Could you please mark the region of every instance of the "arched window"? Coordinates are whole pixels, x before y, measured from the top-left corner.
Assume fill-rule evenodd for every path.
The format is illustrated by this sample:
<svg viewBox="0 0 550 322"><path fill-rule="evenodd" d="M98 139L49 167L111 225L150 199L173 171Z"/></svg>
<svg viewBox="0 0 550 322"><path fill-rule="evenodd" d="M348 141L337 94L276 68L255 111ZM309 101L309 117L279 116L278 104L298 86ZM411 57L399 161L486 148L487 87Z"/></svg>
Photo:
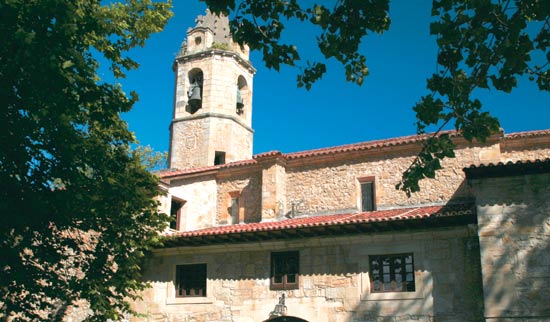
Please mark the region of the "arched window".
<svg viewBox="0 0 550 322"><path fill-rule="evenodd" d="M203 72L199 68L195 68L188 72L189 85L188 98L188 104L185 110L191 114L193 114L202 107L203 83Z"/></svg>
<svg viewBox="0 0 550 322"><path fill-rule="evenodd" d="M239 115L243 115L245 111L245 107L248 100L249 102L249 94L248 85L245 78L241 75L240 75L237 80L236 99L236 113Z"/></svg>

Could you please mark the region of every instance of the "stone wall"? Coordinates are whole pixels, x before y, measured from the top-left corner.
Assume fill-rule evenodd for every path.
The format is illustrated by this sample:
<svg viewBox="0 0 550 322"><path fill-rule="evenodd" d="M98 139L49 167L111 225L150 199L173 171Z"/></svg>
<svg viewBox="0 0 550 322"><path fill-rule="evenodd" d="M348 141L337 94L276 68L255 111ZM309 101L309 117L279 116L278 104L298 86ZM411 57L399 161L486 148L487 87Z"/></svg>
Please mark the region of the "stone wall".
<svg viewBox="0 0 550 322"><path fill-rule="evenodd" d="M174 122L171 127L171 136L172 136L170 152L170 166L176 168L186 168L199 167L208 164L209 153L207 144L203 144L200 142L207 142L209 138L209 124L210 120L205 118L195 120L192 122Z"/></svg>
<svg viewBox="0 0 550 322"><path fill-rule="evenodd" d="M482 291L474 288L479 285L479 260L475 233L466 227L425 232L410 232L325 238L314 238L292 241L270 242L188 248L168 249L160 251L151 259L145 278L154 286L145 292L143 302L137 304L137 309L150 314L150 321L159 316L167 321L191 321L202 322L231 321L254 322L266 320L283 292L286 296L287 313L313 322L420 321L477 321L480 315L479 305L474 296ZM370 293L368 256L408 252L414 253L416 286L416 292L392 293ZM271 291L269 285L271 251L298 250L300 255L300 286L298 290ZM207 263L207 298L175 298L173 289L174 269L177 264Z"/></svg>
<svg viewBox="0 0 550 322"><path fill-rule="evenodd" d="M534 175L478 179L471 181L476 195L483 280L485 315L488 321L550 321L550 199L550 174Z"/></svg>
<svg viewBox="0 0 550 322"><path fill-rule="evenodd" d="M217 187L215 178L212 175L207 177L183 179L175 181L169 190L169 194L179 200L184 202L181 212L180 221L180 230L192 230L214 226L214 222L217 200Z"/></svg>
<svg viewBox="0 0 550 322"><path fill-rule="evenodd" d="M367 177L374 177L376 205L378 209L422 204L439 203L445 203L452 199L473 198L464 182L465 178L462 168L478 163L482 160L490 162L499 162L498 144L483 146L479 145L461 146L456 150L456 158L446 159L442 162L443 169L437 172L436 178L420 181L421 190L409 198L401 191L394 188L401 178L403 172L408 168L415 158L417 150L403 152L395 151L386 151L382 153L368 153L350 160L345 159L326 162L321 164L305 165L296 167L288 166L287 171L287 192L288 200L287 209L294 203L303 202L302 212L309 214L355 211L359 209L360 190L358 178Z"/></svg>
<svg viewBox="0 0 550 322"><path fill-rule="evenodd" d="M352 156L336 156L328 160L308 162L307 159L299 163L285 160L281 153L257 158L258 166L224 168L222 172L192 179L197 182L204 180L211 182L214 175L216 182L215 204L203 202L206 190L183 187L185 181L171 183L171 189L191 189L196 196L186 192L186 197L180 196L202 214L200 223L189 227L203 227L228 224L228 192L243 193L240 202L245 222L252 222L282 220L288 216L346 213L356 212L360 207L360 189L359 178L374 177L376 209L382 209L425 204L441 204L473 200L474 194L466 183L463 169L473 164L485 164L503 162L514 160L539 159L550 157L549 144L538 143L526 146L523 150L509 145L502 146L497 143L483 145L467 144L459 144L456 153L456 158L446 159L442 162L443 169L438 171L435 179L425 179L420 182L421 190L409 198L395 187L404 172L414 159L417 149L380 151L363 151ZM220 123L213 127L222 131L216 135L222 146L229 144L237 146L246 145L236 141L240 137L236 134L229 137L222 135L226 125ZM218 122L212 118L204 121L207 128L211 122ZM193 151L192 156L200 157L201 153ZM205 217L205 209L208 209L209 218ZM215 132L218 130L206 130L202 132Z"/></svg>
<svg viewBox="0 0 550 322"><path fill-rule="evenodd" d="M231 197L230 193L237 193L240 202L239 211L241 214L245 223L258 222L261 220L260 214L261 204L261 177L259 173L253 173L232 177L230 180L226 178L219 178L217 186L217 200L216 223L219 225L231 224L229 209Z"/></svg>

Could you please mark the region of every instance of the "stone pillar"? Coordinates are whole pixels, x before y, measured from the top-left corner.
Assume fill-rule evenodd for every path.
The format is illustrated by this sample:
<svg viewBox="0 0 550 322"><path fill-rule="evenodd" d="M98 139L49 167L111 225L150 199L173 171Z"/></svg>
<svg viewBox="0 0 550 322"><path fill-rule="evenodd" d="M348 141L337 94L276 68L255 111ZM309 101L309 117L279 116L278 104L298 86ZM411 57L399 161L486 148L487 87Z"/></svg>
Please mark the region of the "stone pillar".
<svg viewBox="0 0 550 322"><path fill-rule="evenodd" d="M256 156L255 158L262 167L262 179L261 202L261 221L274 221L283 219L285 214L286 196L286 161L280 152L269 152Z"/></svg>

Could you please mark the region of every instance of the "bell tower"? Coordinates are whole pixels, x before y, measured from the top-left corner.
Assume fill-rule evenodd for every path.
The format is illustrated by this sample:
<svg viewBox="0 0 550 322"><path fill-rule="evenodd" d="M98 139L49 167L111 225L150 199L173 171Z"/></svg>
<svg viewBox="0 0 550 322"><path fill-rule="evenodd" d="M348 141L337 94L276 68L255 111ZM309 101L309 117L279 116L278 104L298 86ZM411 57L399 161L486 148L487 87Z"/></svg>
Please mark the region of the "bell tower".
<svg viewBox="0 0 550 322"><path fill-rule="evenodd" d="M249 61L249 47L242 47L233 42L229 30L228 17L217 16L207 10L206 15L196 18L196 26L187 30L187 39L183 43L173 66L176 77L173 119L170 128L170 140L169 167L179 169L202 167L252 158L253 131L251 127L252 117L252 83L255 70Z"/></svg>

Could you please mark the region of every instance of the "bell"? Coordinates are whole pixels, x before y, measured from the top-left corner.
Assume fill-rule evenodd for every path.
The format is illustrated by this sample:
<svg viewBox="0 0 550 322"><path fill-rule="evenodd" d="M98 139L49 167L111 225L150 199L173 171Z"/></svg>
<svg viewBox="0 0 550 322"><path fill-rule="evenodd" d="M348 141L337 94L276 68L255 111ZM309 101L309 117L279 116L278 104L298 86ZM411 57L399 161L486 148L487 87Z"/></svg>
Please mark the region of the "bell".
<svg viewBox="0 0 550 322"><path fill-rule="evenodd" d="M190 106L195 107L199 107L201 103L201 91L200 87L197 83L193 83L190 87L188 94L189 99L188 102Z"/></svg>
<svg viewBox="0 0 550 322"><path fill-rule="evenodd" d="M244 111L243 110L244 105L242 97L240 92L237 88L237 98L236 103L237 113L240 114Z"/></svg>

